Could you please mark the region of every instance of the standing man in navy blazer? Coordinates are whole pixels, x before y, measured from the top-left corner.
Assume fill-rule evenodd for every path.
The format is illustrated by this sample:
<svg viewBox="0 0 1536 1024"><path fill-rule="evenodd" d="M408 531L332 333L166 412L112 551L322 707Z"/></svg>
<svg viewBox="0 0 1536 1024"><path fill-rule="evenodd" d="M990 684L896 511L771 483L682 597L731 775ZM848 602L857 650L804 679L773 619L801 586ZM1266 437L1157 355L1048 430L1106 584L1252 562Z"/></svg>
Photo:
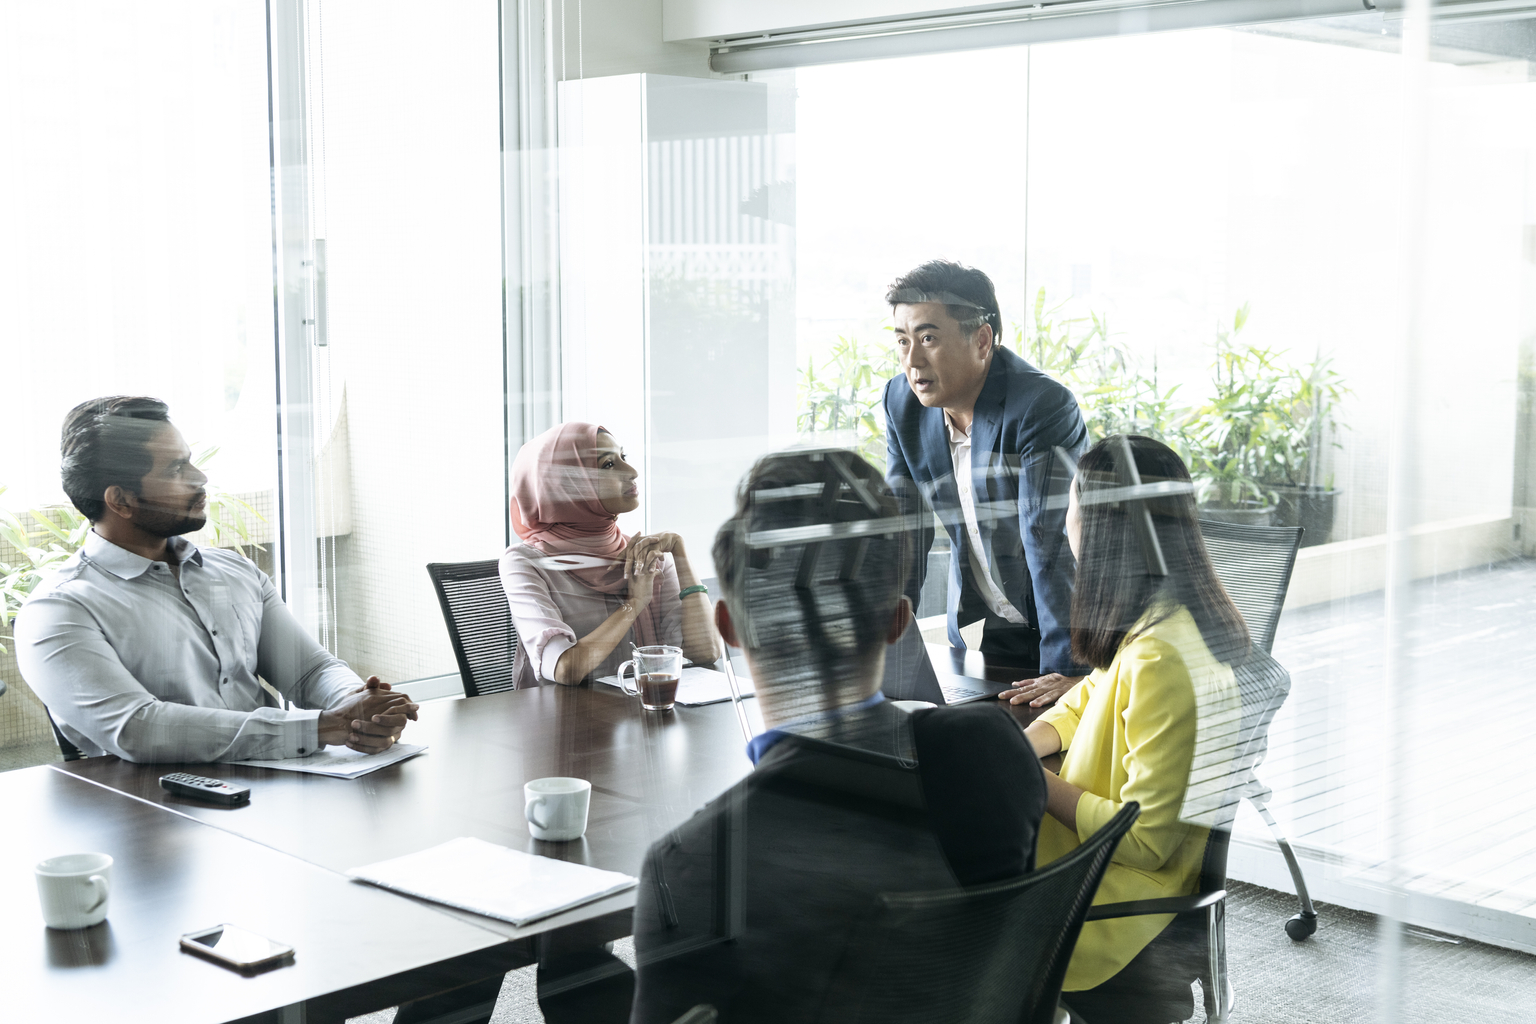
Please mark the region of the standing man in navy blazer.
<svg viewBox="0 0 1536 1024"><path fill-rule="evenodd" d="M1067 480L1053 449L1060 447L1076 458L1088 447L1087 432L1075 398L1067 388L998 343L1002 323L993 284L983 271L936 259L897 279L888 290L903 375L889 380L884 395L888 448L887 479L910 513L933 509L949 535L951 551L947 611L949 641L963 647L959 627L984 619L982 651L1021 666L1023 678L1001 696L1013 703L1050 704L1086 673L1071 657L1069 626L1075 564L1064 535L1065 507L1048 507L1052 488L1065 497ZM906 591L915 608L921 590L934 531L925 527Z"/></svg>

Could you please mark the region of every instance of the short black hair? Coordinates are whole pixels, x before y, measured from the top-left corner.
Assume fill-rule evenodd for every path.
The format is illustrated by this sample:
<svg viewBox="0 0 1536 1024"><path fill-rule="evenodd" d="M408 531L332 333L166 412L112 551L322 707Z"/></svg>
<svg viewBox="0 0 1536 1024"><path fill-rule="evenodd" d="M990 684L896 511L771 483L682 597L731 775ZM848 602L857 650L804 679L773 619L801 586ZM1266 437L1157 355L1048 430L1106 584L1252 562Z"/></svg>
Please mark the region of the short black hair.
<svg viewBox="0 0 1536 1024"><path fill-rule="evenodd" d="M758 461L739 486L736 511L718 530L712 553L722 593L730 609L741 643L781 686L805 685L808 697L825 694L841 705L840 685L858 681L861 670L885 642L911 557L913 525L904 522L898 502L879 473L856 453L838 448L773 453Z"/></svg>
<svg viewBox="0 0 1536 1024"><path fill-rule="evenodd" d="M926 262L896 279L887 289L886 300L893 307L900 303L943 302L949 316L957 321L969 336L974 334L983 323L992 325L994 345L1002 338L1002 322L993 282L983 271L951 261L939 259Z"/></svg>
<svg viewBox="0 0 1536 1024"><path fill-rule="evenodd" d="M157 399L137 396L109 396L80 403L66 415L61 435L61 473L63 490L80 513L93 523L105 515L104 491L117 485L137 496L143 478L153 468L153 457L146 446L169 421L167 404Z"/></svg>

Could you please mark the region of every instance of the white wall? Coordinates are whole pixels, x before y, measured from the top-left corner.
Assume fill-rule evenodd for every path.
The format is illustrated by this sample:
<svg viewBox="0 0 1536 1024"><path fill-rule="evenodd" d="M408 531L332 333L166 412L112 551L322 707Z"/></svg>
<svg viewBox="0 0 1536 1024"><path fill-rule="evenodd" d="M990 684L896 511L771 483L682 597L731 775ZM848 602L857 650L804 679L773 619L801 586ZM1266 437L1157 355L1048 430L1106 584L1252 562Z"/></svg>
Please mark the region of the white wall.
<svg viewBox="0 0 1536 1024"><path fill-rule="evenodd" d="M619 519L626 534L644 527L651 494L647 421L646 282L644 271L644 75L627 75L562 83L559 90L560 127L562 420L595 422L609 429L641 476L642 506Z"/></svg>
<svg viewBox="0 0 1536 1024"><path fill-rule="evenodd" d="M556 77L561 80L603 77L639 73L710 77L707 43L663 41L663 0L553 0L550 25Z"/></svg>
<svg viewBox="0 0 1536 1024"><path fill-rule="evenodd" d="M794 408L794 171L793 106L788 93L765 83L633 75L561 84L561 232L563 419L598 422L611 429L641 473L642 508L620 520L624 529L679 532L700 575L710 576L708 552L715 531L732 509L735 483L758 455L793 440Z"/></svg>

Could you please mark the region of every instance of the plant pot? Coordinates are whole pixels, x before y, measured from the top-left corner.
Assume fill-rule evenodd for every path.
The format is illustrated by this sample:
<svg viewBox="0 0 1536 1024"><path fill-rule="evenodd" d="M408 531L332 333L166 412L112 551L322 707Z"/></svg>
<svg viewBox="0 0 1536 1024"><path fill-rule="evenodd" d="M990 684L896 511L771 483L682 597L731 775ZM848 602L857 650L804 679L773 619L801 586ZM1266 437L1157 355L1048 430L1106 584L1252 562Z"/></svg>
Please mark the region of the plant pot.
<svg viewBox="0 0 1536 1024"><path fill-rule="evenodd" d="M1238 506L1203 505L1199 507L1199 516L1203 519L1253 526L1272 526L1274 507L1247 500Z"/></svg>
<svg viewBox="0 0 1536 1024"><path fill-rule="evenodd" d="M1300 546L1313 546L1329 542L1334 524L1339 490L1305 486L1278 486L1274 488L1278 501L1275 509L1274 526L1300 527L1304 530Z"/></svg>

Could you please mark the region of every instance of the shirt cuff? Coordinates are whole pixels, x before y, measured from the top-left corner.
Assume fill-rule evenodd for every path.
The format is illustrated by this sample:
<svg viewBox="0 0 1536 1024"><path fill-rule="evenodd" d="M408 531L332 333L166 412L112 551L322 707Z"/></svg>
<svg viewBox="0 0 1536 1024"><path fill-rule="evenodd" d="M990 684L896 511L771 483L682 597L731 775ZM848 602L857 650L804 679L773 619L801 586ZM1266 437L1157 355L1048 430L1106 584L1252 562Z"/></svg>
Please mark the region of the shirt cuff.
<svg viewBox="0 0 1536 1024"><path fill-rule="evenodd" d="M561 655L577 645L574 640L564 635L556 635L547 639L543 645L539 663L539 674L541 678L552 681L556 679L555 670Z"/></svg>
<svg viewBox="0 0 1536 1024"><path fill-rule="evenodd" d="M280 756L284 758L304 757L317 753L322 749L318 735L318 718L322 712L316 708L308 710L290 710L283 734L283 752Z"/></svg>
<svg viewBox="0 0 1536 1024"><path fill-rule="evenodd" d="M1070 711L1057 705L1049 708L1036 719L1049 725L1058 733L1061 743L1061 751L1065 751L1070 747L1078 722L1077 717Z"/></svg>

